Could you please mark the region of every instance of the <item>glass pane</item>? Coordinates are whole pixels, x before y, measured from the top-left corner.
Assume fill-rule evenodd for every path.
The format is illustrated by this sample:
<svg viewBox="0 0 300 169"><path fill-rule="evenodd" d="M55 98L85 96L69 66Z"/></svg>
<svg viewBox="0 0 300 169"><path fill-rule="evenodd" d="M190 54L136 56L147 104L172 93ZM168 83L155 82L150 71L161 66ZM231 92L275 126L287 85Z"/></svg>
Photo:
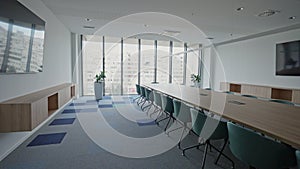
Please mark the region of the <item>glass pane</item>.
<svg viewBox="0 0 300 169"><path fill-rule="evenodd" d="M84 35L83 38L82 42L83 48L82 52L83 70L83 95L94 95L94 87L95 75L99 73L103 70L103 49L102 36L101 36Z"/></svg>
<svg viewBox="0 0 300 169"><path fill-rule="evenodd" d="M199 48L198 50L199 45L197 44L193 45L188 45L188 49L186 50L190 51L187 53L187 57L186 78L186 84L187 86L194 85L194 84L191 80L191 74L198 74L198 62Z"/></svg>
<svg viewBox="0 0 300 169"><path fill-rule="evenodd" d="M41 72L43 69L42 64L43 66L43 55L44 37L44 31L39 30L35 30L34 35L32 49L31 60L30 67L30 71L37 72Z"/></svg>
<svg viewBox="0 0 300 169"><path fill-rule="evenodd" d="M142 52L141 57L141 71L140 76L141 80L141 84L145 84L150 83L154 81L154 41L152 40L140 40L142 41L141 52Z"/></svg>
<svg viewBox="0 0 300 169"><path fill-rule="evenodd" d="M4 55L4 54L6 46L7 40L8 26L9 24L5 22L0 21L0 70L3 63Z"/></svg>
<svg viewBox="0 0 300 169"><path fill-rule="evenodd" d="M31 29L24 27L16 25L13 25L12 32L11 41L9 50L9 54L8 59L6 72L25 72L26 70L27 61L28 57L29 43L30 39Z"/></svg>
<svg viewBox="0 0 300 169"><path fill-rule="evenodd" d="M120 95L121 93L121 38L107 37L105 37L105 71L106 75L105 84L105 94L108 95Z"/></svg>
<svg viewBox="0 0 300 169"><path fill-rule="evenodd" d="M183 55L184 49L184 43L178 42L174 42L173 44L173 48L172 65L172 83L177 84L182 84L183 82L183 63L184 53ZM180 53L182 54L177 54Z"/></svg>
<svg viewBox="0 0 300 169"><path fill-rule="evenodd" d="M136 94L136 91L135 84L139 83L138 82L138 39L132 39L128 38L123 41L123 94Z"/></svg>
<svg viewBox="0 0 300 169"><path fill-rule="evenodd" d="M163 83L168 83L169 81L169 56L170 42L168 41L158 41L157 52L158 57L157 60L157 80L160 84Z"/></svg>

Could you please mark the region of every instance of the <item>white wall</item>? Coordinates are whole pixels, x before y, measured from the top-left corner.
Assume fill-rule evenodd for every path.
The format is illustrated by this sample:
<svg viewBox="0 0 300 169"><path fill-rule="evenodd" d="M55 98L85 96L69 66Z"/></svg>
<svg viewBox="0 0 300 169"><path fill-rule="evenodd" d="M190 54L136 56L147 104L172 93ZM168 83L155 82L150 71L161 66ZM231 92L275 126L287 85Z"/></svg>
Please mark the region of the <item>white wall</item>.
<svg viewBox="0 0 300 169"><path fill-rule="evenodd" d="M2 101L21 95L34 91L67 82L71 82L71 33L54 15L43 3L41 0L19 0L19 1L37 15L43 19L46 23L45 32L44 53L43 68L43 72L39 73L31 74L20 74L4 75L0 75L0 101Z"/></svg>
<svg viewBox="0 0 300 169"><path fill-rule="evenodd" d="M219 90L220 86L220 82L224 81L233 82L253 84L274 86L292 88L300 88L300 76L275 76L276 56L276 43L279 43L288 41L299 40L300 38L300 29L296 29L298 30L293 30L276 34L261 37L247 40L224 45L216 47L216 52L212 52L211 59L211 76L213 84L212 84L215 90Z"/></svg>

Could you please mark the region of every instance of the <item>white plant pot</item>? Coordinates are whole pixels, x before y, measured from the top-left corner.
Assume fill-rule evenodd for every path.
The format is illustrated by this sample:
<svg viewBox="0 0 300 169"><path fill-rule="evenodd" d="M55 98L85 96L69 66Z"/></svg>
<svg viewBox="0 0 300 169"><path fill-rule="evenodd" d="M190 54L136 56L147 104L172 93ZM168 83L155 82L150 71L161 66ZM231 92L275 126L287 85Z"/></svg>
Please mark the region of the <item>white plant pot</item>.
<svg viewBox="0 0 300 169"><path fill-rule="evenodd" d="M194 82L194 86L198 88L202 87L201 86L201 82Z"/></svg>
<svg viewBox="0 0 300 169"><path fill-rule="evenodd" d="M97 100L101 100L103 96L103 82L94 82L94 86L95 98Z"/></svg>

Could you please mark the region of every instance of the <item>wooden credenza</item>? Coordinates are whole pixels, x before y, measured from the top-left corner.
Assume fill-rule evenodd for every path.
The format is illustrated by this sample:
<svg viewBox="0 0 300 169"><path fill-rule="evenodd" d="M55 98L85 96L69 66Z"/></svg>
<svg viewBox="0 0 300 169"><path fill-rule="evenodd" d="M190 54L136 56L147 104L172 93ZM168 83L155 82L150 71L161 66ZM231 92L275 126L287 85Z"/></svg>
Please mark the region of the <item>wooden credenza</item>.
<svg viewBox="0 0 300 169"><path fill-rule="evenodd" d="M294 89L275 87L269 86L265 86L249 84L245 84L226 82L221 82L220 86L220 90L223 91L229 91L242 94L249 95L271 99L275 99L286 100L296 103L300 104L300 89Z"/></svg>
<svg viewBox="0 0 300 169"><path fill-rule="evenodd" d="M66 103L75 96L75 85L70 83L66 83L48 88L22 96L5 101L0 104L0 132L30 131L40 124L46 119L54 112Z"/></svg>

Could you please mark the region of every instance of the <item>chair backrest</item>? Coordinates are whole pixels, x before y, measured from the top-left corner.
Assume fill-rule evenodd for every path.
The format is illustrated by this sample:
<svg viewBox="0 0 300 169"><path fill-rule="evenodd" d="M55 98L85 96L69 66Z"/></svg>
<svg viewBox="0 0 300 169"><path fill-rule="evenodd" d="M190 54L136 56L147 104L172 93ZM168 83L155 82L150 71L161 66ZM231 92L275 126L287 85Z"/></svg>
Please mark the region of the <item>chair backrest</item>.
<svg viewBox="0 0 300 169"><path fill-rule="evenodd" d="M136 91L138 94L139 96L141 94L140 87L140 85L136 84Z"/></svg>
<svg viewBox="0 0 300 169"><path fill-rule="evenodd" d="M274 169L287 168L296 165L295 152L292 148L288 146L267 138L261 135L250 130L234 124L228 121L229 140L230 144L229 145L231 151L237 158L246 163L256 168L269 169Z"/></svg>
<svg viewBox="0 0 300 169"><path fill-rule="evenodd" d="M163 110L164 111L169 113L172 114L174 113L173 100L173 99L161 93L162 108Z"/></svg>
<svg viewBox="0 0 300 169"><path fill-rule="evenodd" d="M252 95L243 94L242 96L252 98L256 98L257 100L257 97Z"/></svg>
<svg viewBox="0 0 300 169"><path fill-rule="evenodd" d="M191 120L191 116L190 109L191 107L180 101L175 99L173 99L174 115L175 118L183 122L190 122Z"/></svg>
<svg viewBox="0 0 300 169"><path fill-rule="evenodd" d="M146 97L146 95L145 88L142 86L140 86L140 90L141 94L142 97Z"/></svg>
<svg viewBox="0 0 300 169"><path fill-rule="evenodd" d="M272 99L269 101L283 104L291 105L294 106L294 103L284 100Z"/></svg>
<svg viewBox="0 0 300 169"><path fill-rule="evenodd" d="M194 132L202 138L206 140L216 140L229 138L228 137L227 122L222 121L218 119L216 119L206 115L198 110L191 108L190 110L192 122L192 128Z"/></svg>
<svg viewBox="0 0 300 169"><path fill-rule="evenodd" d="M147 100L154 101L154 98L152 90L151 90L147 88L145 88L145 92L146 98Z"/></svg>
<svg viewBox="0 0 300 169"><path fill-rule="evenodd" d="M160 106L158 107L162 107L162 104L160 92L159 94L157 91L153 91L154 97L154 101L155 105Z"/></svg>
<svg viewBox="0 0 300 169"><path fill-rule="evenodd" d="M297 160L298 169L300 169L300 150L298 150L295 152Z"/></svg>

